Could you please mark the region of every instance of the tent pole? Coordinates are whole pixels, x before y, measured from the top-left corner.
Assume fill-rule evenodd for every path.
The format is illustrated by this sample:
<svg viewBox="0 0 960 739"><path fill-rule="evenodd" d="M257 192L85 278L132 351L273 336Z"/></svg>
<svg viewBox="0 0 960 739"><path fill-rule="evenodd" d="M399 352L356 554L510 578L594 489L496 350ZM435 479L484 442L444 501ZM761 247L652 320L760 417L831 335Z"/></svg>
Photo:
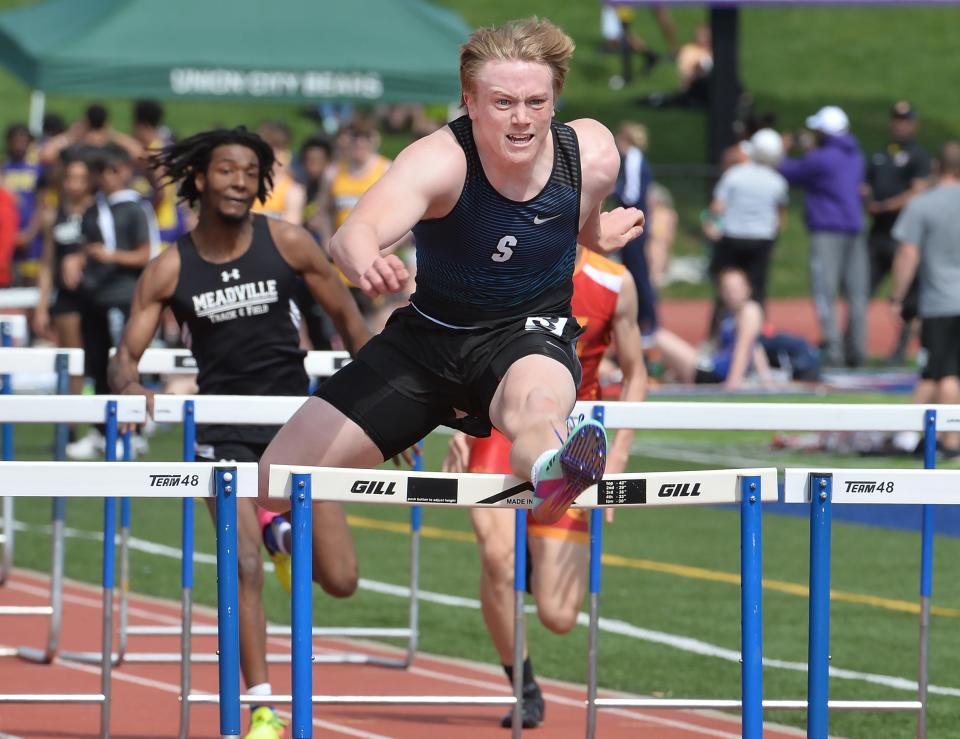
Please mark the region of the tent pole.
<svg viewBox="0 0 960 739"><path fill-rule="evenodd" d="M45 93L41 90L32 90L30 100L29 123L30 131L36 136L41 136L43 120L45 109Z"/></svg>

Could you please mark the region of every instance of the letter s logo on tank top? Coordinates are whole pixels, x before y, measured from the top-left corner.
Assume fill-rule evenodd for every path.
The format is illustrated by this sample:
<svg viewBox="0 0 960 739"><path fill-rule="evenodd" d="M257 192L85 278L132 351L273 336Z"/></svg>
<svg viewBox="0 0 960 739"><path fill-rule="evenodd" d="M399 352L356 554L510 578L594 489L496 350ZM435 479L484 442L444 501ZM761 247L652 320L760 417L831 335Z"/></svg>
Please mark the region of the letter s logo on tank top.
<svg viewBox="0 0 960 739"><path fill-rule="evenodd" d="M496 262L501 263L508 261L513 255L513 248L518 244L517 240L514 236L508 235L501 238L496 248L497 251L491 255L491 259Z"/></svg>

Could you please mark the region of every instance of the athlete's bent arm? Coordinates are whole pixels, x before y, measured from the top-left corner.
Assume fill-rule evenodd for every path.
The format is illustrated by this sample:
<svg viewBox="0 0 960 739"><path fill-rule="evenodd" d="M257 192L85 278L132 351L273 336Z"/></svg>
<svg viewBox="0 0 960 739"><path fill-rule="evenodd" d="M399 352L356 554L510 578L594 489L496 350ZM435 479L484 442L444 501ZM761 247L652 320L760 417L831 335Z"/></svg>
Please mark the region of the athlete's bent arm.
<svg viewBox="0 0 960 739"><path fill-rule="evenodd" d="M302 275L312 295L330 317L351 355L355 356L360 347L370 338L369 331L358 309L355 301L349 293L323 252L306 230L301 227L273 219L269 223L274 240L283 257L293 269Z"/></svg>
<svg viewBox="0 0 960 739"><path fill-rule="evenodd" d="M895 255L892 269L891 290L890 302L892 315L896 324L900 324L903 320L901 311L903 302L913 281L920 263L920 248L918 244L905 241L901 241L898 246Z"/></svg>
<svg viewBox="0 0 960 739"><path fill-rule="evenodd" d="M465 157L448 129L441 129L433 134L415 142L402 151L390 168L361 198L344 223L331 240L330 254L349 280L371 297L400 290L410 276L400 259L393 255L382 256L381 251L395 244L421 219L445 215L454 205L462 187L466 169Z"/></svg>
<svg viewBox="0 0 960 739"><path fill-rule="evenodd" d="M43 238L39 269L37 277L37 285L39 292L39 296L31 325L35 333L42 335L46 334L50 325L49 303L54 281L53 271L54 267L54 254L55 248L52 233L55 217L55 213L52 208L45 208L43 216L43 226L42 230Z"/></svg>
<svg viewBox="0 0 960 739"><path fill-rule="evenodd" d="M155 335L166 299L174 292L179 271L179 254L176 248L170 248L148 264L138 281L130 310L130 315L115 355L111 360L108 369L108 379L112 391L118 394L146 395L148 399L148 410L152 415L152 394L140 384L139 361Z"/></svg>
<svg viewBox="0 0 960 739"><path fill-rule="evenodd" d="M581 225L578 242L595 252L610 253L619 249L642 233L645 215L636 208L617 208L608 212L601 212L603 200L612 192L620 168L620 158L612 135L606 127L591 119L579 119L569 124L577 133L580 148L582 181L581 210L588 215Z"/></svg>
<svg viewBox="0 0 960 739"><path fill-rule="evenodd" d="M630 273L626 271L618 298L612 325L612 331L616 348L618 363L623 375L619 401L643 401L646 395L647 383L647 374L643 354L641 334L637 320L638 310L638 297L635 283ZM619 429L609 451L605 472L615 474L625 471L628 462L635 431L628 429Z"/></svg>

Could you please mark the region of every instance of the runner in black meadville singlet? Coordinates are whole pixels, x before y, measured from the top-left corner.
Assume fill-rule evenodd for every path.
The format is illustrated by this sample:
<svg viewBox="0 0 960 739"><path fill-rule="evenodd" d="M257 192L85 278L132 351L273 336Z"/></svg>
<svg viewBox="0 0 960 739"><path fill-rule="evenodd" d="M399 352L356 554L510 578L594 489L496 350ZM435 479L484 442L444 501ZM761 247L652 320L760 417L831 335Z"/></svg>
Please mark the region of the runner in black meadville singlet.
<svg viewBox="0 0 960 739"><path fill-rule="evenodd" d="M308 390L308 379L303 362L305 354L299 347L299 313L293 300L299 275L279 254L265 216L253 215L253 239L247 251L238 258L224 263L211 263L200 256L190 233L177 241L180 260L179 278L174 293L167 301L181 327L185 343L197 360L199 393L213 395L304 396ZM197 432L198 456L216 460L256 461L277 430L277 426L200 425ZM251 446L251 451L240 458L236 456L236 445ZM219 447L230 444L232 457Z"/></svg>
<svg viewBox="0 0 960 739"><path fill-rule="evenodd" d="M340 278L310 234L299 226L250 214L254 199L264 200L271 184L273 150L256 135L239 128L200 133L172 144L150 160L160 174L178 185L178 195L192 205L199 204L196 228L149 263L136 288L129 321L109 371L113 392L150 395L140 382L138 362L155 335L164 307L171 306L197 362L200 395L304 396L309 384L299 343L299 315L293 302L297 280L302 278L314 298L332 320L347 349L353 353L369 338L368 330ZM266 511L262 521L252 499L237 500L240 666L249 693L263 696L264 705L252 706L250 738L279 739L284 724L270 707L272 691L266 662L266 623L263 608L263 562L260 541L276 528L277 519ZM342 505L318 501L313 507L312 575L328 594L339 597L351 596L358 584L358 564ZM205 425L198 429L198 458L214 461L257 462L277 429L270 426ZM289 572L289 557L281 550L282 536L273 535L270 553L278 573Z"/></svg>
<svg viewBox="0 0 960 739"><path fill-rule="evenodd" d="M554 161L551 175L540 193L526 202L511 201L496 191L486 178L475 146L469 117L464 116L448 124L466 157L467 172L462 192L452 211L442 218L421 221L413 228L417 249L417 289L408 306L395 311L384 331L361 351L355 362L320 386L317 394L363 428L387 459L412 445L439 424L461 428L476 437L490 433L489 405L507 369L522 356L541 353L564 364L579 385L580 369L574 346L581 330L570 310L580 211L581 172L576 134L569 126L553 122ZM408 420L402 429L393 421L397 416ZM402 397L386 397L393 390ZM468 415L457 419L457 410Z"/></svg>

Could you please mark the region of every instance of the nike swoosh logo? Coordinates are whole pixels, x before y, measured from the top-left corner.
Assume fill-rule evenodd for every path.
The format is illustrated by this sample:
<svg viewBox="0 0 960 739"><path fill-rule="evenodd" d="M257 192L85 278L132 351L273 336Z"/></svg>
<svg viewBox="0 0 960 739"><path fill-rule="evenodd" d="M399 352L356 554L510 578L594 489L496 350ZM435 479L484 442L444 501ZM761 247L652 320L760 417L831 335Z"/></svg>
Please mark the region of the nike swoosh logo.
<svg viewBox="0 0 960 739"><path fill-rule="evenodd" d="M534 217L533 222L536 225L540 225L542 224L560 217L561 214L550 216L542 219L539 215Z"/></svg>

